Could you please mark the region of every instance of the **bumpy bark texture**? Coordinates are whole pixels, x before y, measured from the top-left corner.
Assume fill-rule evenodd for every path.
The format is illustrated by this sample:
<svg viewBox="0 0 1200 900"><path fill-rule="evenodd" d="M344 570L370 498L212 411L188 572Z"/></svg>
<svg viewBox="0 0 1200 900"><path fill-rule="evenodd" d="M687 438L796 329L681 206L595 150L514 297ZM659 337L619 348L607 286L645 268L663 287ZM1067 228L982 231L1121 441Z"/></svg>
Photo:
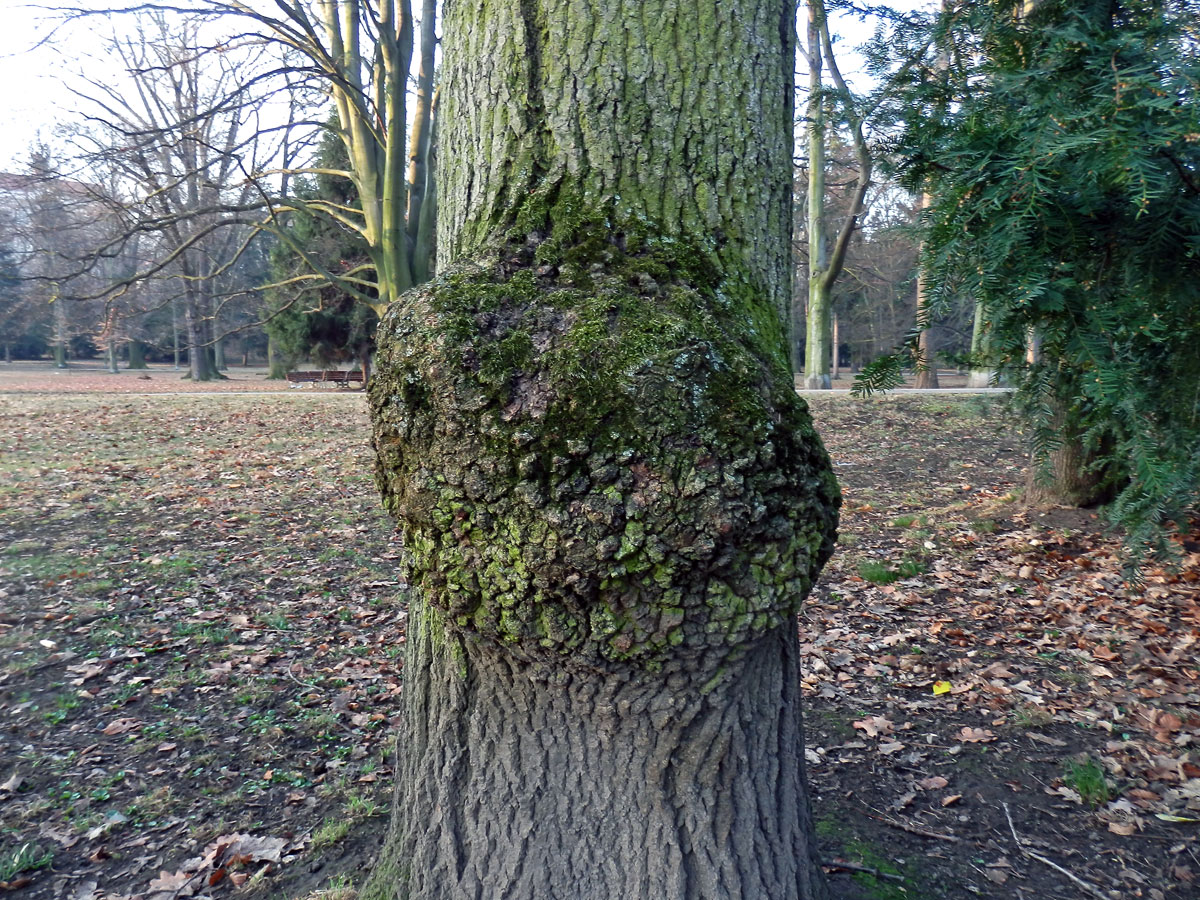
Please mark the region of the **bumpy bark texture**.
<svg viewBox="0 0 1200 900"><path fill-rule="evenodd" d="M803 775L795 613L832 547L839 493L826 454L792 385L781 313L787 290L791 4L778 2L557 4L490 0L448 4L443 225L439 246L459 256L435 280L402 296L380 323L377 373L370 386L378 486L403 530L410 598L406 718L399 742L394 825L366 895L408 898L816 899L826 896L813 846Z"/></svg>

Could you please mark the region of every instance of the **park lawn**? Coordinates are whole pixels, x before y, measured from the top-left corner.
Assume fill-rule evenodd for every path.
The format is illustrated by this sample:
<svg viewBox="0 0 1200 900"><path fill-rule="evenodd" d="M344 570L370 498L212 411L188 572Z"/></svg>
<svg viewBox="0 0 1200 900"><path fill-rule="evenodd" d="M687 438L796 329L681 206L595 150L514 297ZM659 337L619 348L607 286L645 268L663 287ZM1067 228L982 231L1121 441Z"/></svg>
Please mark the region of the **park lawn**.
<svg viewBox="0 0 1200 900"><path fill-rule="evenodd" d="M0 394L0 883L31 897L299 895L358 883L387 825L390 734L399 711L405 610L396 568L400 547L375 495L364 399L360 393L117 395L109 393ZM1197 897L1200 823L1159 818L1200 819L1200 675L1197 670L1199 544L1185 541L1182 573L1150 572L1138 592L1123 583L1115 539L1092 512L1026 512L1014 500L1024 479L1021 443L994 398L951 395L860 401L831 396L812 403L845 491L841 546L801 617L809 723L808 756L819 836L843 897L1086 897L1084 883L1112 897Z"/></svg>

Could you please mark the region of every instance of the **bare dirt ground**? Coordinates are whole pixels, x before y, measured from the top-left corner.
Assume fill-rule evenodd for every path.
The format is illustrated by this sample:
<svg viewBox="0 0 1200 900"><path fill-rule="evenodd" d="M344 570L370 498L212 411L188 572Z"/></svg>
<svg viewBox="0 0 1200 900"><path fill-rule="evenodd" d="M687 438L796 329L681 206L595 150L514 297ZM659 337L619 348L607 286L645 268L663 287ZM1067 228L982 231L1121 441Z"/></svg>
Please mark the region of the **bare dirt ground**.
<svg viewBox="0 0 1200 900"><path fill-rule="evenodd" d="M0 365L0 890L25 899L299 896L319 889L346 900L387 827L390 734L399 707L405 588L396 579L397 542L373 492L364 400L359 392L282 388L257 376L220 383L213 397L175 395L198 387L156 368L145 383L134 374L19 372ZM812 402L846 493L840 549L804 611L809 768L818 833L839 898L1194 899L1200 897L1200 532L1181 544L1182 571L1151 571L1136 591L1122 581L1116 539L1091 512L1023 510L1013 499L1024 477L1020 436L1007 426L997 398L947 395L858 401L836 396Z"/></svg>

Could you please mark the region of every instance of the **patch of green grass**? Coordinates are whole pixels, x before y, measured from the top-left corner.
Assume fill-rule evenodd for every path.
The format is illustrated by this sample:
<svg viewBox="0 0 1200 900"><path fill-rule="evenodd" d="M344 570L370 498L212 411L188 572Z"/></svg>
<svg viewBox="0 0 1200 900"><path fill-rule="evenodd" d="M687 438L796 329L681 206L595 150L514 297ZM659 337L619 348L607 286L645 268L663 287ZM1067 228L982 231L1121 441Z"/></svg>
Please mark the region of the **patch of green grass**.
<svg viewBox="0 0 1200 900"><path fill-rule="evenodd" d="M875 584L887 585L894 582L899 578L892 569L885 564L873 561L860 562L857 568L860 576L865 580Z"/></svg>
<svg viewBox="0 0 1200 900"><path fill-rule="evenodd" d="M276 630L288 630L290 627L290 619L283 613L279 611L265 613L258 616L259 623L265 627Z"/></svg>
<svg viewBox="0 0 1200 900"><path fill-rule="evenodd" d="M859 563L858 568L859 575L866 581L876 584L883 585L891 584L899 580L916 576L927 570L924 563L918 560L910 559L904 559L894 567L872 560L867 560Z"/></svg>
<svg viewBox="0 0 1200 900"><path fill-rule="evenodd" d="M62 694L55 698L55 708L44 713L45 719L51 724L57 725L62 723L69 717L70 713L81 705L80 699L73 695Z"/></svg>
<svg viewBox="0 0 1200 900"><path fill-rule="evenodd" d="M181 637L190 637L198 643L207 644L218 644L230 642L234 636L233 630L227 627L210 624L193 622L184 622L176 625L173 630L175 635Z"/></svg>
<svg viewBox="0 0 1200 900"><path fill-rule="evenodd" d="M327 817L322 824L313 832L312 841L313 850L334 845L341 842L350 831L351 823L347 820L336 820Z"/></svg>
<svg viewBox="0 0 1200 900"><path fill-rule="evenodd" d="M351 794L346 801L346 812L354 820L370 818L380 815L384 812L384 807L373 799L356 794Z"/></svg>
<svg viewBox="0 0 1200 900"><path fill-rule="evenodd" d="M998 527L997 521L990 519L981 519L969 523L972 530L978 533L985 534L995 533Z"/></svg>
<svg viewBox="0 0 1200 900"><path fill-rule="evenodd" d="M43 850L38 846L30 843L26 843L6 853L0 855L0 881L9 882L18 874L50 866L53 860L53 852L49 850Z"/></svg>
<svg viewBox="0 0 1200 900"><path fill-rule="evenodd" d="M863 895L871 900L913 900L922 896L910 873L903 872L896 865L893 859L870 844L850 835L842 822L832 816L816 819L815 828L817 835L826 844L841 851L829 854L875 870L879 875L866 872L854 872L851 876L860 887Z"/></svg>
<svg viewBox="0 0 1200 900"><path fill-rule="evenodd" d="M1068 760L1062 780L1064 784L1078 793L1086 805L1095 808L1101 806L1109 802L1114 797L1113 791L1100 764L1090 758L1079 760Z"/></svg>

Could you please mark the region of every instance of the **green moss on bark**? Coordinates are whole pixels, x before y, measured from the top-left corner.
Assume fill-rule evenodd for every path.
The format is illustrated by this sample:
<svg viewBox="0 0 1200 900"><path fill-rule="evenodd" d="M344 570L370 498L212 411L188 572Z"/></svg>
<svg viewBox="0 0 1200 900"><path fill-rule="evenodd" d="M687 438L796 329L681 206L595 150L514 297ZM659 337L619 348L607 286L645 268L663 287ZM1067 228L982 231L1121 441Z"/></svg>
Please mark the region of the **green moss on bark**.
<svg viewBox="0 0 1200 900"><path fill-rule="evenodd" d="M381 363L371 391L380 488L388 508L403 526L410 580L462 635L499 642L528 657L563 656L583 666L626 660L655 669L673 655L729 650L751 643L793 614L831 550L838 488L803 401L795 397L772 307L745 280L722 276L706 249L636 235L629 229L606 234L582 213L554 237L505 246L491 261L456 270L401 298L379 330Z"/></svg>

